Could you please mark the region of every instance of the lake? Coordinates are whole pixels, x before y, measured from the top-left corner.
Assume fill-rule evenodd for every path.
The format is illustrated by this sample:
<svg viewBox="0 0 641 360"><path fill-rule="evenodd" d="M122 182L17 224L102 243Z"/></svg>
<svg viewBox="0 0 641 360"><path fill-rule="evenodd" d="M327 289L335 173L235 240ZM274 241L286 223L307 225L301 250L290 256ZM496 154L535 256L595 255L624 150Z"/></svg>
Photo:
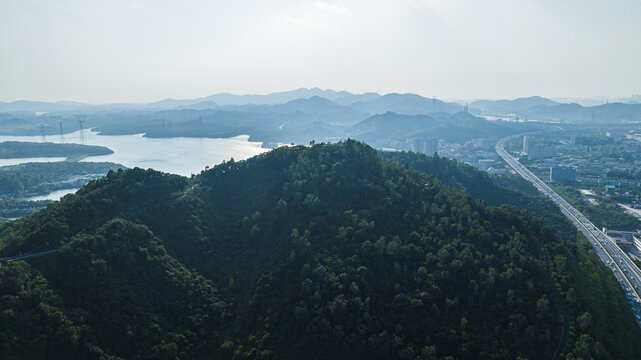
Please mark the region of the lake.
<svg viewBox="0 0 641 360"><path fill-rule="evenodd" d="M15 165L24 163L33 162L50 162L63 161L67 158L61 157L37 157L35 158L18 158L4 159L0 159L0 167L3 166Z"/></svg>
<svg viewBox="0 0 641 360"><path fill-rule="evenodd" d="M99 135L95 131L85 130L85 144L104 146L109 148L115 152L109 155L88 157L81 161L101 162L105 161L119 163L127 167L151 168L162 171L187 176L197 174L207 166L211 167L233 157L236 160L243 160L269 150L261 147L262 143L248 141L249 135L243 135L230 138L189 138L185 137L167 138L146 138L143 134L107 136ZM19 141L42 142L41 136L6 136L0 135L0 141ZM62 160L59 158L37 158L33 159L3 159L5 165L21 163L29 161L43 161ZM64 135L65 143L81 143L80 131ZM58 137L50 136L46 139L58 143ZM0 162L0 166L4 163Z"/></svg>
<svg viewBox="0 0 641 360"><path fill-rule="evenodd" d="M50 200L57 201L65 195L72 193L74 193L79 189L77 188L73 188L69 189L65 189L54 191L45 195L34 196L25 198L23 199L29 201Z"/></svg>

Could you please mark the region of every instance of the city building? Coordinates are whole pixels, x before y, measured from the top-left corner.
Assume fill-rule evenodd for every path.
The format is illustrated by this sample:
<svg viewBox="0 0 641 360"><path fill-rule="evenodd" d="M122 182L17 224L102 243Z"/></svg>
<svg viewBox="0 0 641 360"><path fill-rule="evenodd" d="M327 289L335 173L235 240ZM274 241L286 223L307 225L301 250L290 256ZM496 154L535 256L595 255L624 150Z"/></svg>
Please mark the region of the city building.
<svg viewBox="0 0 641 360"><path fill-rule="evenodd" d="M641 233L638 231L634 232L628 231L612 230L603 228L605 234L612 238L619 247L625 250L630 251L641 251L641 239L640 241Z"/></svg>
<svg viewBox="0 0 641 360"><path fill-rule="evenodd" d="M550 157L554 155L555 150L553 146L541 144L538 144L533 141L532 137L528 136L523 136L523 148L522 150L523 154L527 155L529 159L534 159Z"/></svg>
<svg viewBox="0 0 641 360"><path fill-rule="evenodd" d="M410 142L410 150L414 152L421 153L428 155L432 155L438 152L438 139L430 137L420 137L416 138L408 139L408 142Z"/></svg>
<svg viewBox="0 0 641 360"><path fill-rule="evenodd" d="M558 181L558 182L566 180L574 181L576 177L576 170L571 167L567 167L555 166L550 168L550 181L555 182L553 181Z"/></svg>

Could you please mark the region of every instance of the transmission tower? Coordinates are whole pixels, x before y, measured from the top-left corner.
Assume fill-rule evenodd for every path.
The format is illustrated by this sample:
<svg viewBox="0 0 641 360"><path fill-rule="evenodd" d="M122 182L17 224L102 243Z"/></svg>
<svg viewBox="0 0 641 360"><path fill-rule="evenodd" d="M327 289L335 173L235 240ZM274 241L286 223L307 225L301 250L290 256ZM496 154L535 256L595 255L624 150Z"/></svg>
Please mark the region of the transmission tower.
<svg viewBox="0 0 641 360"><path fill-rule="evenodd" d="M60 139L60 143L64 143L64 135L62 121L59 122Z"/></svg>
<svg viewBox="0 0 641 360"><path fill-rule="evenodd" d="M86 142L86 140L84 132L84 126L85 120L83 119L76 121L78 122L80 131L79 132L80 143L83 144L87 143Z"/></svg>
<svg viewBox="0 0 641 360"><path fill-rule="evenodd" d="M46 142L45 126L46 125L42 124L40 126L41 134L41 138L43 139L41 139L43 143Z"/></svg>

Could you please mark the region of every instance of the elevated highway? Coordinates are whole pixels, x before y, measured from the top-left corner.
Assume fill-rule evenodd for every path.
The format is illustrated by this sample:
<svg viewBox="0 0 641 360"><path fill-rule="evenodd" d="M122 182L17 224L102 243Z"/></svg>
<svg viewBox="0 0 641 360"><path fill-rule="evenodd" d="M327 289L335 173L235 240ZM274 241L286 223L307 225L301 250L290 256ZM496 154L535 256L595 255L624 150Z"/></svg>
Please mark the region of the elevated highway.
<svg viewBox="0 0 641 360"><path fill-rule="evenodd" d="M530 182L540 191L557 204L565 216L584 234L603 263L611 269L624 291L638 323L641 326L641 285L641 271L632 261L623 250L618 247L613 240L594 225L581 213L566 201L504 149L505 142L522 135L522 134L505 137L496 143L495 149L499 156L521 176Z"/></svg>

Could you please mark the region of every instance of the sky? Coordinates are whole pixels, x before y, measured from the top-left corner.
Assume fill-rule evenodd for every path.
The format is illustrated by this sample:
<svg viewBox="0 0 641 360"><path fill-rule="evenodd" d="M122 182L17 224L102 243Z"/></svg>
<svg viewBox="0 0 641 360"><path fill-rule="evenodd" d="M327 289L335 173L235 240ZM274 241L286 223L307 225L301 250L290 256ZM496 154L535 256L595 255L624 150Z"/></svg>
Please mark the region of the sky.
<svg viewBox="0 0 641 360"><path fill-rule="evenodd" d="M149 102L167 98L197 98L221 92L241 94L261 94L304 87L316 87L355 92L409 92L446 99L506 98L536 95L551 97L628 96L641 93L641 0L334 0L316 1L298 0L162 1L111 0L107 1L41 0L1 0L0 5L0 100L78 101L93 103L130 102Z"/></svg>

